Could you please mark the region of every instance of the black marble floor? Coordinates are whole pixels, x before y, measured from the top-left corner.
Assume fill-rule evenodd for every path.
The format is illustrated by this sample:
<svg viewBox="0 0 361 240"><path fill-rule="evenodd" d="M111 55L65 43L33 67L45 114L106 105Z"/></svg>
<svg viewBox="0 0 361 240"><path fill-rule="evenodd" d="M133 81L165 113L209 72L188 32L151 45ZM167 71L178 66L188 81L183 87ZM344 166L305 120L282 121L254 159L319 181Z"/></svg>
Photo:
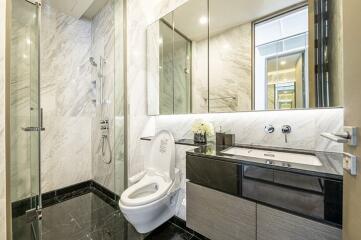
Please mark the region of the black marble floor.
<svg viewBox="0 0 361 240"><path fill-rule="evenodd" d="M61 201L43 209L43 218L41 222L41 234L43 240L191 240L198 240L199 238L192 233L187 231L171 222L166 223L148 235L144 235L137 233L133 227L125 220L120 211L115 205L110 203L92 192L64 201ZM20 216L13 219L13 240L33 240L34 238L31 224L26 223L26 216Z"/></svg>

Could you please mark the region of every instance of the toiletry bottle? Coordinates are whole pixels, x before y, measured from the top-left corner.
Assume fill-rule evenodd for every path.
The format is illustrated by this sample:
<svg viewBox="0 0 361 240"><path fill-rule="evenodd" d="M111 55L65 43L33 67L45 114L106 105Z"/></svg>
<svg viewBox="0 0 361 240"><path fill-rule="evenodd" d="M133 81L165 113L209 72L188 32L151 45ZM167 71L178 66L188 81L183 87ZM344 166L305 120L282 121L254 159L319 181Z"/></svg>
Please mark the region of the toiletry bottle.
<svg viewBox="0 0 361 240"><path fill-rule="evenodd" d="M226 133L222 132L222 128L220 125L219 130L220 131L216 132L216 145L225 145L225 134Z"/></svg>

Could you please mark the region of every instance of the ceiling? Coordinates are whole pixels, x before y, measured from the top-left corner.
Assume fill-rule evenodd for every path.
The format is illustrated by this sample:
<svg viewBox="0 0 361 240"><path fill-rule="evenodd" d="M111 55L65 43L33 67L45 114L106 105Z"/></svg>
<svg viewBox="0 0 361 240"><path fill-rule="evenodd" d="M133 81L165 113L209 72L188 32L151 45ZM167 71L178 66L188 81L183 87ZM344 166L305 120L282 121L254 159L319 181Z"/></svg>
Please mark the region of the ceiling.
<svg viewBox="0 0 361 240"><path fill-rule="evenodd" d="M298 3L305 2L302 0L210 0L210 35L214 35L230 28L253 21ZM200 22L200 17L207 17L207 0L189 0L189 1L175 10L174 17L175 27L181 32L189 38L196 41L203 39L207 37L207 24L202 25Z"/></svg>
<svg viewBox="0 0 361 240"><path fill-rule="evenodd" d="M72 16L78 19L82 18L83 17L90 20L91 19L105 6L108 1L109 0L46 0L46 4L47 3L52 7L62 12L67 15Z"/></svg>
<svg viewBox="0 0 361 240"><path fill-rule="evenodd" d="M267 61L267 68L268 72L273 72L286 70L295 69L298 61L301 57L302 59L302 53L295 53L289 55L278 57L273 58Z"/></svg>

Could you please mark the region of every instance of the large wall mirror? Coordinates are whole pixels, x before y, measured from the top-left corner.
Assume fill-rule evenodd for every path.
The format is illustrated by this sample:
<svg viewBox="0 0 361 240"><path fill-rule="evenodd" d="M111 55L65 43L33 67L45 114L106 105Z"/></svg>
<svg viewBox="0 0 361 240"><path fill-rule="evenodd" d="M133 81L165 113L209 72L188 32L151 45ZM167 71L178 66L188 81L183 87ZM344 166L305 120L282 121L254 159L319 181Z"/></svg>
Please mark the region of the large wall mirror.
<svg viewBox="0 0 361 240"><path fill-rule="evenodd" d="M311 0L307 1L291 0L190 0L149 26L147 30L147 53L148 111L150 115L231 112L271 110L280 110L341 107L343 98L341 36L341 11L339 1L329 0Z"/></svg>

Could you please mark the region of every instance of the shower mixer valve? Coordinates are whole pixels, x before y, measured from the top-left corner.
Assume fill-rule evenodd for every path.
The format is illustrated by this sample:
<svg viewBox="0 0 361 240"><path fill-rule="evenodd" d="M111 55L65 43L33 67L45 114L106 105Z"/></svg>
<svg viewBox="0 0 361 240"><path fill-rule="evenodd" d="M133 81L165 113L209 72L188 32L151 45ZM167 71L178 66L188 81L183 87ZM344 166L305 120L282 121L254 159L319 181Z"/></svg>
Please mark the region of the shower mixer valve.
<svg viewBox="0 0 361 240"><path fill-rule="evenodd" d="M103 130L109 130L109 121L107 120L101 120L100 123L100 129Z"/></svg>
<svg viewBox="0 0 361 240"><path fill-rule="evenodd" d="M109 164L111 163L112 159L112 152L109 139L109 120L105 119L100 121L100 130L102 131L101 144L101 153L104 163ZM108 147L109 155L108 159L105 159L106 155L106 144Z"/></svg>

